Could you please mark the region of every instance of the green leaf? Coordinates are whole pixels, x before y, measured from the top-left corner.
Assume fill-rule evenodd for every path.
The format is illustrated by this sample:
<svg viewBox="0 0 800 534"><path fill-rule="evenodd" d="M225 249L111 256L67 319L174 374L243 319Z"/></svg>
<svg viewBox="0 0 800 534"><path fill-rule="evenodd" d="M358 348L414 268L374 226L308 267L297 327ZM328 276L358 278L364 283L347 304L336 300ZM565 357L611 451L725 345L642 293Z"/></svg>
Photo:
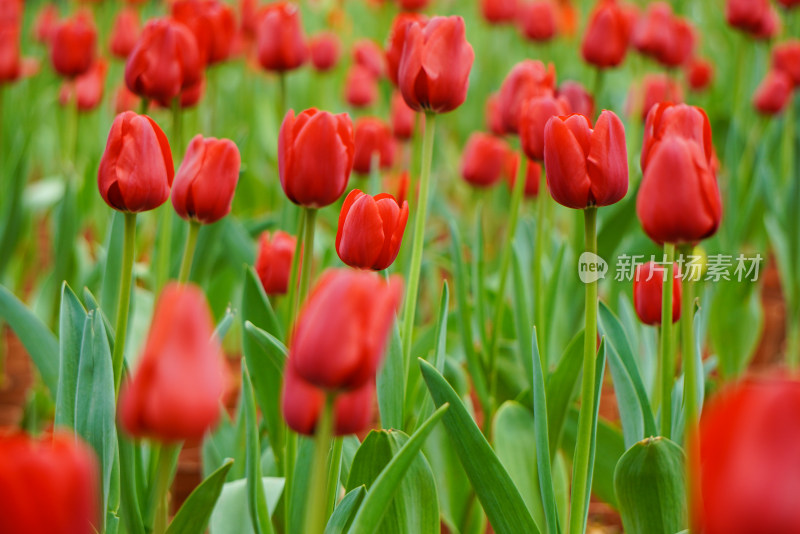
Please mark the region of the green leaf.
<svg viewBox="0 0 800 534"><path fill-rule="evenodd" d="M166 534L203 534L207 527L216 503L222 491L226 477L234 462L232 459L228 459L216 470L199 485L195 488L178 511L167 529Z"/></svg>
<svg viewBox="0 0 800 534"><path fill-rule="evenodd" d="M213 335L220 343L224 339L228 331L232 325L235 317L235 311L229 306L226 310L222 318L218 323L214 331Z"/></svg>
<svg viewBox="0 0 800 534"><path fill-rule="evenodd" d="M349 531L352 534L371 534L375 532L386 532L379 529L382 519L391 505L396 492L402 486L402 482L412 465L420 456L420 449L433 428L448 410L449 406L445 403L438 408L431 417L427 419L394 456L370 487ZM429 525L422 521L417 525L423 530L410 530L422 534L438 532L440 528L438 524L438 502L435 507L434 523ZM412 496L405 493L406 502ZM431 494L435 496L435 486Z"/></svg>
<svg viewBox="0 0 800 534"><path fill-rule="evenodd" d="M251 516L248 511L248 483L246 479L239 479L225 484L214 508L209 523L209 534L256 534L252 524ZM261 493L265 495L266 501L265 510L274 515L284 488L284 478L263 477L260 484Z"/></svg>
<svg viewBox="0 0 800 534"><path fill-rule="evenodd" d="M388 345L384 362L376 380L377 395L381 424L383 428L402 429L404 424L405 376L402 348L402 342L398 326L395 321Z"/></svg>
<svg viewBox="0 0 800 534"><path fill-rule="evenodd" d="M255 325L258 326L279 339L283 339L283 331L269 299L254 269L249 266L245 266L245 277L242 298L242 314L243 320L249 321Z"/></svg>
<svg viewBox="0 0 800 534"><path fill-rule="evenodd" d="M421 370L435 404L438 408L446 403L450 404L450 408L443 418L443 422L457 454L493 528L498 534L525 533L538 534L538 530L520 494L509 475L469 414L459 397L439 372L427 362L420 360Z"/></svg>
<svg viewBox="0 0 800 534"><path fill-rule="evenodd" d="M525 297L527 290L523 277L522 268L518 247L514 244L514 252L512 255L512 262L515 291L513 293L514 315L520 354L523 366L528 377L532 376L531 361L528 355L533 354L533 348L531 344L532 327L527 299Z"/></svg>
<svg viewBox="0 0 800 534"><path fill-rule="evenodd" d="M755 351L762 330L764 317L759 296L758 284L750 282L738 282L734 280L717 283L711 301L712 309L717 311L710 316L709 331L712 343L720 360L720 370L724 379L729 380L734 379L744 372ZM737 310L732 314L730 310Z"/></svg>
<svg viewBox="0 0 800 534"><path fill-rule="evenodd" d="M449 313L449 286L446 280L443 283L435 331L434 348L432 363L440 373L444 373L446 358L447 332ZM424 394L422 405L417 412L417 420L423 420L431 415L434 410L433 400L426 394L427 390L423 384L419 383L419 394ZM417 378L422 376L417 374ZM419 373L417 368L416 373Z"/></svg>
<svg viewBox="0 0 800 534"><path fill-rule="evenodd" d="M547 381L548 416L549 430L550 456L553 458L559 446L572 400L576 393L576 388L581 369L583 353L583 330L574 337L565 350L556 369Z"/></svg>
<svg viewBox="0 0 800 534"><path fill-rule="evenodd" d="M599 414L600 398L602 390L606 360L606 344L605 339L602 339L596 360L594 397L593 401L594 411L592 415L591 440L589 459L589 465L594 467L597 449L597 433ZM583 531L585 531L588 518L588 513L594 475L594 469L590 469L587 481L588 482L584 501L584 506Z"/></svg>
<svg viewBox="0 0 800 534"><path fill-rule="evenodd" d="M290 487L291 494L288 496L290 500L289 523L289 534L305 534L302 529L305 518L305 503L310 490L311 478L311 466L313 462L314 448L314 441L303 436L296 436L297 442L297 451L294 474Z"/></svg>
<svg viewBox="0 0 800 534"><path fill-rule="evenodd" d="M105 254L104 271L100 299L101 308L107 310L106 313L111 321L116 321L116 311L122 264L124 233L124 214L114 210L104 245Z"/></svg>
<svg viewBox="0 0 800 534"><path fill-rule="evenodd" d="M271 534L273 531L269 512L267 508L267 503L261 475L261 450L259 439L255 400L246 362L242 360L242 379L243 397L247 437L246 465L247 481L247 501L250 518L256 534Z"/></svg>
<svg viewBox="0 0 800 534"><path fill-rule="evenodd" d="M75 411L76 393L82 341L87 314L82 304L68 285L62 283L59 337L59 365L58 386L56 398L54 426L75 429Z"/></svg>
<svg viewBox="0 0 800 534"><path fill-rule="evenodd" d="M336 507L328 522L323 534L343 534L348 531L358 510L361 505L366 494L366 487L363 485L353 489L345 495L341 501Z"/></svg>

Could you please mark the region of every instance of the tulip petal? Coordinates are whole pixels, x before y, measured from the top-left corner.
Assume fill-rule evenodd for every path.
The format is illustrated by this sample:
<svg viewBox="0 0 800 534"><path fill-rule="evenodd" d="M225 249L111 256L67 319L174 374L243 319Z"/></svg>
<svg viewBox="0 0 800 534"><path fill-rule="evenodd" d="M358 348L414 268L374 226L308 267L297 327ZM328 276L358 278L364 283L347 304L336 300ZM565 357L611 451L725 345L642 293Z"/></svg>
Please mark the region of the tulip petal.
<svg viewBox="0 0 800 534"><path fill-rule="evenodd" d="M547 185L554 200L562 205L576 209L583 209L589 204L591 183L587 173L584 151L573 133L562 120L556 117L550 119L545 128L545 161Z"/></svg>

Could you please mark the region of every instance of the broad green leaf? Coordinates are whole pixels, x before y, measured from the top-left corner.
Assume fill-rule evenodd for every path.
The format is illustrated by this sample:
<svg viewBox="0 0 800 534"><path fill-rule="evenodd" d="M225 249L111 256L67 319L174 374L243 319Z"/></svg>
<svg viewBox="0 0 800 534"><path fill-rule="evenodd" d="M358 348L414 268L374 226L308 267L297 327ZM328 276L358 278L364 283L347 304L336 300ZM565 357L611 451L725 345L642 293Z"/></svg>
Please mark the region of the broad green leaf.
<svg viewBox="0 0 800 534"><path fill-rule="evenodd" d="M62 283L59 335L59 364L58 387L56 397L54 426L75 429L75 410L76 394L82 342L87 313L77 297L68 285Z"/></svg>
<svg viewBox="0 0 800 534"><path fill-rule="evenodd" d="M328 522L323 534L343 534L348 531L363 500L366 495L366 487L362 485L353 489L345 495L341 501L336 507Z"/></svg>
<svg viewBox="0 0 800 534"><path fill-rule="evenodd" d="M269 299L254 269L248 266L245 270L244 284L242 296L242 318L263 329L274 336L279 339L283 339L283 331Z"/></svg>
<svg viewBox="0 0 800 534"><path fill-rule="evenodd" d="M258 534L253 527L250 513L248 511L248 481L243 479L225 483L209 520L209 534ZM284 478L264 477L261 480L261 492L266 498L265 510L268 510L270 514L274 514L284 489Z"/></svg>
<svg viewBox="0 0 800 534"><path fill-rule="evenodd" d="M234 462L232 458L228 460L195 488L178 511L167 529L166 534L204 534L217 501L222 491L226 477Z"/></svg>
<svg viewBox="0 0 800 534"><path fill-rule="evenodd" d="M576 389L580 373L583 354L583 330L574 337L565 350L557 367L547 381L548 414L550 453L551 459L555 455L560 443L571 402L576 393Z"/></svg>
<svg viewBox="0 0 800 534"><path fill-rule="evenodd" d="M543 371L543 362L539 351L535 328L534 330L531 344L533 349L532 359L533 406L535 418L534 422L537 464L538 462L539 483L547 534L558 534L560 530L558 522L557 509L554 484L552 475L551 458L549 452L549 444L546 393Z"/></svg>
<svg viewBox="0 0 800 534"><path fill-rule="evenodd" d="M247 435L246 470L247 506L255 534L271 534L273 530L265 494L264 488L261 482L261 449L259 439L255 400L246 362L242 360L242 381L244 409Z"/></svg>
<svg viewBox="0 0 800 534"><path fill-rule="evenodd" d="M394 323L382 367L376 378L377 397L381 423L382 428L402 429L404 425L405 379L405 373L402 349L402 343L398 325Z"/></svg>
<svg viewBox="0 0 800 534"><path fill-rule="evenodd" d="M139 447L121 432L117 434L118 442L120 477L121 485L120 490L121 504L120 515L126 531L130 534L146 534L139 504L139 496L137 492L137 477L141 478L141 473L137 468L137 459L139 455Z"/></svg>
<svg viewBox="0 0 800 534"><path fill-rule="evenodd" d="M461 400L444 378L436 369L424 360L419 360L423 375L435 404L438 408L446 403L450 404L450 408L443 418L444 425L470 481L495 532L499 534L524 533L537 534L539 531L511 478L469 414Z"/></svg>
<svg viewBox="0 0 800 534"><path fill-rule="evenodd" d="M711 314L709 328L711 340L720 361L720 368L723 378L729 380L734 379L746 370L748 364L753 355L760 337L764 319L757 284L745 281L739 282L734 280L716 283L711 305L716 312ZM736 314L730 311L736 309Z"/></svg>
<svg viewBox="0 0 800 534"><path fill-rule="evenodd" d="M314 441L303 436L296 436L297 442L297 451L294 474L290 487L291 494L288 496L290 500L289 513L289 534L305 534L302 529L305 518L305 503L310 490L311 478L311 466L313 462L314 448Z"/></svg>

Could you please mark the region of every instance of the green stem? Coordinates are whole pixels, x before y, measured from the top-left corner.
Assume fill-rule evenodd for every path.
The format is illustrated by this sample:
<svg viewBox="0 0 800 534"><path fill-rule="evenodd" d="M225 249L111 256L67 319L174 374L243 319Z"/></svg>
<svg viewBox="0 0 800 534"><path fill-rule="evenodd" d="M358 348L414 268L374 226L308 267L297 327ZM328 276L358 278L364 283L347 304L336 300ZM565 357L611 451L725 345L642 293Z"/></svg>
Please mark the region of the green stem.
<svg viewBox="0 0 800 534"><path fill-rule="evenodd" d="M285 481L284 496L290 496L293 494L294 472L296 460L297 442L297 436L292 430L287 427L285 433L284 466L284 477ZM294 532L292 528L294 526L290 523L291 515L291 507L292 499L288 498L284 498L285 533L290 533Z"/></svg>
<svg viewBox="0 0 800 534"><path fill-rule="evenodd" d="M173 138L172 143L174 159L176 166L179 164L182 158L183 151L182 138L182 112L180 102L180 96L173 98L172 105L172 134Z"/></svg>
<svg viewBox="0 0 800 534"><path fill-rule="evenodd" d="M149 101L147 98L143 97L140 100L139 109L139 113L140 115L144 115L146 114L148 109Z"/></svg>
<svg viewBox="0 0 800 534"><path fill-rule="evenodd" d="M426 121L423 140L421 170L419 186L419 196L417 201L412 246L412 255L409 269L407 289L404 302L403 319L403 333L402 337L404 365L407 373L409 372L412 346L412 339L422 261L425 229L426 223L434 140L436 115L429 112L426 116ZM409 198L413 197L413 189L409 190Z"/></svg>
<svg viewBox="0 0 800 534"><path fill-rule="evenodd" d="M156 476L156 506L153 527L153 534L165 534L169 522L169 492L174 473L174 469L178 455L180 451L180 446L170 445L165 445L161 448L158 460Z"/></svg>
<svg viewBox="0 0 800 534"><path fill-rule="evenodd" d="M601 95L603 89L604 75L604 70L601 68L595 68L595 74L592 87L592 95L597 105L596 109L603 109L601 105L602 100ZM589 117L593 121L593 117Z"/></svg>
<svg viewBox="0 0 800 534"><path fill-rule="evenodd" d="M327 497L329 480L328 457L333 434L334 420L334 407L335 397L329 393L326 397L324 406L315 430L315 446L311 474L311 485L306 506L306 524L303 530L304 534L321 534L324 530L327 519Z"/></svg>
<svg viewBox="0 0 800 534"><path fill-rule="evenodd" d="M296 318L298 295L298 281L300 277L301 256L303 251L303 237L306 224L306 218L307 214L306 210L301 210L299 216L299 221L294 254L292 260L290 278L288 290L288 316L285 321L287 326L287 335L291 330L291 326Z"/></svg>
<svg viewBox="0 0 800 534"><path fill-rule="evenodd" d="M369 189L368 193L373 196L374 196L380 193L382 188L381 185L380 160L380 152L376 150L371 156L369 182Z"/></svg>
<svg viewBox="0 0 800 534"><path fill-rule="evenodd" d="M282 123L285 114L287 110L286 108L287 100L287 82L285 73L279 73L279 92L277 102L278 107L276 111L277 124L279 129Z"/></svg>
<svg viewBox="0 0 800 534"><path fill-rule="evenodd" d="M794 164L795 124L795 95L793 94L789 99L788 103L784 112L784 129L782 142L782 181L785 183L791 180L794 176L793 172Z"/></svg>
<svg viewBox="0 0 800 534"><path fill-rule="evenodd" d="M197 221L192 220L189 224L189 228L178 279L180 283L185 283L188 281L193 261L200 225Z"/></svg>
<svg viewBox="0 0 800 534"><path fill-rule="evenodd" d="M681 352L684 368L684 408L685 412L684 447L690 460L687 464L688 480L694 480L694 474L699 466L691 464L699 458L699 452L696 448L698 444L694 438L697 427L697 399L696 395L697 383L697 375L693 326L695 281L689 275L682 284L681 315L680 323L682 347ZM691 486L687 496L689 517L693 517L693 500L692 495L698 490L698 486ZM685 245L680 248L680 253L686 257L692 253L692 245ZM700 480L695 480L694 484L699 484Z"/></svg>
<svg viewBox="0 0 800 534"><path fill-rule="evenodd" d="M303 241L303 250L304 258L301 264L300 273L300 282L298 303L302 303L305 300L309 290L313 260L313 252L315 232L315 223L317 210L313 208L305 208L306 212L306 218Z"/></svg>
<svg viewBox="0 0 800 534"><path fill-rule="evenodd" d="M534 312L535 324L544 367L543 372L548 368L548 356L546 336L546 326L544 289L543 282L544 277L543 270L543 260L545 245L548 239L545 231L547 224L547 208L546 204L548 197L546 191L540 190L537 199L537 218L533 273L534 277L533 286L535 307ZM541 174L544 180L544 167Z"/></svg>
<svg viewBox="0 0 800 534"><path fill-rule="evenodd" d="M665 272L662 285L662 299L659 361L661 366L661 436L670 438L672 421L671 402L672 387L674 379L674 369L672 343L673 335L672 309L673 305L673 267L675 247L672 243L664 243Z"/></svg>
<svg viewBox="0 0 800 534"><path fill-rule="evenodd" d="M126 212L124 222L124 233L123 252L121 276L118 296L115 329L115 339L112 360L114 375L115 394L118 395L124 361L124 354L132 281L132 274L134 259L136 220L136 213L130 213Z"/></svg>
<svg viewBox="0 0 800 534"><path fill-rule="evenodd" d="M796 371L798 367L798 362L800 362L800 327L797 326L800 324L800 318L797 313L790 313L789 315L790 319L787 325L787 336L786 353L785 358L788 365L791 370Z"/></svg>
<svg viewBox="0 0 800 534"><path fill-rule="evenodd" d="M598 285L597 280L586 284L585 295L585 324L583 366L581 392L581 401L578 424L577 444L575 450L573 464L573 480L570 507L570 534L582 534L585 515L584 504L590 472L594 468L589 464L592 436L592 426L594 410L595 365L597 328L597 305ZM596 222L597 208L589 207L584 210L585 244L586 251L596 254L597 250Z"/></svg>
<svg viewBox="0 0 800 534"><path fill-rule="evenodd" d="M335 437L333 441L333 445L329 465L328 479L326 516L328 517L332 514L335 507L339 484L338 484L340 475L342 459L343 439L340 437Z"/></svg>
<svg viewBox="0 0 800 534"><path fill-rule="evenodd" d="M155 293L158 295L168 279L170 270L171 260L172 224L173 214L171 202L167 202L160 208L161 212L161 223L159 227L158 255L156 267Z"/></svg>

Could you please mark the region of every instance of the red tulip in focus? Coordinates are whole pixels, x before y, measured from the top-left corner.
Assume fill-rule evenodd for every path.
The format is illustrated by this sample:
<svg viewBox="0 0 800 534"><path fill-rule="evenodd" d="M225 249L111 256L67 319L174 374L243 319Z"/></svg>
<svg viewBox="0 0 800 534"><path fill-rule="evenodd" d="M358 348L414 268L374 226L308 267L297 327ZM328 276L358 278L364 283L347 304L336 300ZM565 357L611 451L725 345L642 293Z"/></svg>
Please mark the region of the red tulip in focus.
<svg viewBox="0 0 800 534"><path fill-rule="evenodd" d="M109 45L111 53L115 56L122 59L126 59L135 46L141 32L139 17L137 10L125 6L116 16L111 32L111 37Z"/></svg>
<svg viewBox="0 0 800 534"><path fill-rule="evenodd" d="M402 10L412 11L424 9L429 4L430 0L397 0L399 5Z"/></svg>
<svg viewBox="0 0 800 534"><path fill-rule="evenodd" d="M54 70L59 74L66 77L75 77L88 71L94 61L97 36L97 32L89 12L83 11L68 19L64 19L55 26L52 32L50 42L50 57Z"/></svg>
<svg viewBox="0 0 800 534"><path fill-rule="evenodd" d="M776 45L772 51L772 69L782 71L791 78L794 87L800 86L800 40L792 39Z"/></svg>
<svg viewBox="0 0 800 534"><path fill-rule="evenodd" d="M765 78L758 87L753 97L753 105L758 112L764 115L774 115L782 112L788 103L792 96L793 87L792 80L784 71L773 70L768 72Z"/></svg>
<svg viewBox="0 0 800 534"><path fill-rule="evenodd" d="M374 78L379 79L385 74L385 57L381 48L373 41L367 39L363 39L355 43L353 50L353 59L354 63L361 66L371 73Z"/></svg>
<svg viewBox="0 0 800 534"><path fill-rule="evenodd" d="M259 245L255 268L265 292L269 295L282 295L287 293L291 272L291 267L296 246L296 238L288 233L278 230L273 233L263 232L259 239Z"/></svg>
<svg viewBox="0 0 800 534"><path fill-rule="evenodd" d="M698 92L706 90L712 83L714 75L713 65L708 60L696 58L691 60L687 65L686 70L688 84L691 90Z"/></svg>
<svg viewBox="0 0 800 534"><path fill-rule="evenodd" d="M298 68L307 60L308 51L303 31L299 9L295 4L287 2L275 2L264 7L259 15L257 38L258 60L263 68L270 71L284 72Z"/></svg>
<svg viewBox="0 0 800 534"><path fill-rule="evenodd" d="M500 94L496 92L491 94L487 99L485 109L486 126L490 132L498 136L502 136L506 134L505 126L503 122L500 98Z"/></svg>
<svg viewBox="0 0 800 534"><path fill-rule="evenodd" d="M400 248L408 217L408 202L399 203L392 195L383 192L373 197L355 188L346 198L340 213L335 244L337 253L342 261L351 267L378 271L388 268L395 260Z"/></svg>
<svg viewBox="0 0 800 534"><path fill-rule="evenodd" d="M545 161L547 184L552 197L557 202L567 207L581 209L592 206L604 206L616 203L624 197L628 189L628 169L624 127L620 119L612 111L604 110L600 115L593 131L587 118L581 115L574 114L567 117L553 117L547 124L544 135L545 141Z"/></svg>
<svg viewBox="0 0 800 534"><path fill-rule="evenodd" d="M337 34L330 32L322 32L311 38L309 42L309 49L312 64L317 71L321 72L325 72L334 68L339 61L341 44Z"/></svg>
<svg viewBox="0 0 800 534"><path fill-rule="evenodd" d="M746 379L724 390L711 400L701 418L697 446L688 450L699 452L699 457L690 462L694 470L695 486L692 531L707 534L794 534L800 531L800 509L797 505L797 488L800 477L800 465L797 460L797 451L800 444L800 382L784 376L773 375Z"/></svg>
<svg viewBox="0 0 800 534"><path fill-rule="evenodd" d="M59 12L57 6L52 3L47 3L41 8L37 14L33 24L33 29L34 39L38 42L44 44L49 44L56 26L59 20Z"/></svg>
<svg viewBox="0 0 800 534"><path fill-rule="evenodd" d="M27 534L82 534L96 531L99 526L98 504L100 500L99 487L100 472L94 451L71 433L58 433L34 438L21 433L0 434L0 532Z"/></svg>
<svg viewBox="0 0 800 534"><path fill-rule="evenodd" d="M398 85L408 105L414 110L441 113L452 111L458 107L465 101L469 84L469 75L474 58L472 46L466 40L464 21L460 16L435 17L423 26L418 22L411 23L408 27L398 72Z"/></svg>
<svg viewBox="0 0 800 534"><path fill-rule="evenodd" d="M291 339L286 367L291 366L304 381L330 392L356 390L373 380L383 357L385 346L401 300L403 283L399 276L393 276L386 280L369 272L344 269L332 269L324 273L310 295L299 315Z"/></svg>
<svg viewBox="0 0 800 534"><path fill-rule="evenodd" d="M233 142L227 139L205 138L197 134L190 143L180 167L175 175L171 198L173 206L180 217L205 224L211 224L226 216L230 211L239 174L241 160L238 148Z"/></svg>
<svg viewBox="0 0 800 534"><path fill-rule="evenodd" d="M416 113L410 108L407 105L399 92L395 91L392 96L391 101L391 118L392 132L395 138L403 141L410 140L413 136L416 117Z"/></svg>
<svg viewBox="0 0 800 534"><path fill-rule="evenodd" d="M231 55L236 29L236 24L232 8L220 0L176 0L171 7L172 18L186 25L192 32L196 38L202 64L214 64L225 60Z"/></svg>
<svg viewBox="0 0 800 534"><path fill-rule="evenodd" d="M555 84L555 69L551 63L546 67L540 60L524 60L513 67L502 83L499 94L499 107L506 133L518 133L523 104L533 98L553 95Z"/></svg>
<svg viewBox="0 0 800 534"><path fill-rule="evenodd" d="M519 121L519 133L522 148L529 159L540 161L544 160L544 136L545 126L551 117L566 115L571 112L565 100L551 96L544 96L530 99L523 104Z"/></svg>
<svg viewBox="0 0 800 534"><path fill-rule="evenodd" d="M585 61L599 68L606 68L618 66L625 58L632 29L632 19L615 0L599 0L591 15L587 26L582 44L582 55Z"/></svg>
<svg viewBox="0 0 800 534"><path fill-rule="evenodd" d="M578 113L584 115L591 121L594 116L595 108L594 98L579 82L571 81L564 81L558 86L557 93L558 98L566 101L567 106L571 113Z"/></svg>
<svg viewBox="0 0 800 534"><path fill-rule="evenodd" d="M524 2L519 8L517 16L520 29L525 37L531 41L540 42L548 41L556 35L557 31L557 20L556 7L551 0L534 0Z"/></svg>
<svg viewBox="0 0 800 534"><path fill-rule="evenodd" d="M220 402L224 387L224 356L218 340L213 336L214 325L211 313L203 293L198 287L188 284L183 285L173 282L166 286L159 297L146 343L137 367L128 383L123 385L119 400L119 419L123 428L132 436L153 438L162 442L176 442L192 439L201 439L216 423L220 414Z"/></svg>
<svg viewBox="0 0 800 534"><path fill-rule="evenodd" d="M698 107L682 104L660 103L654 107L648 115L645 123L641 159L641 166L644 172L647 168L650 156L658 144L665 139L672 136L680 137L694 142L700 147L703 160L708 164L709 168L713 168L714 152L710 122L704 110Z"/></svg>
<svg viewBox="0 0 800 534"><path fill-rule="evenodd" d="M422 15L413 13L400 13L393 21L387 41L385 51L387 74L394 85L398 86L398 73L403 52L408 28L412 23L416 22L424 25L428 19Z"/></svg>
<svg viewBox="0 0 800 534"><path fill-rule="evenodd" d="M517 18L518 4L518 0L480 0L481 13L486 21L491 24L499 24L513 21Z"/></svg>
<svg viewBox="0 0 800 534"><path fill-rule="evenodd" d="M353 168L357 173L366 174L370 173L372 166L373 158L378 158L380 168L386 169L391 167L394 161L394 141L390 127L380 119L372 117L362 117L355 122L355 152Z"/></svg>
<svg viewBox="0 0 800 534"><path fill-rule="evenodd" d="M371 71L359 64L353 64L348 72L345 82L345 101L352 106L356 108L363 108L368 107L375 103L378 97L378 81Z"/></svg>
<svg viewBox="0 0 800 534"><path fill-rule="evenodd" d="M66 106L74 105L75 99L77 96L77 107L79 111L86 112L90 111L96 108L102 100L104 92L106 74L108 69L108 63L103 59L97 59L88 71L72 80L65 80L62 84L59 96L59 105Z"/></svg>
<svg viewBox="0 0 800 534"><path fill-rule="evenodd" d="M666 266L651 261L637 266L634 277L633 288L633 300L636 313L639 318L644 324L653 325L661 325L662 296ZM679 266L675 263L673 271L672 323L678 322L681 312L681 275Z"/></svg>
<svg viewBox="0 0 800 534"><path fill-rule="evenodd" d="M506 141L494 135L478 132L471 134L463 151L461 165L461 174L465 181L474 186L483 188L492 186L502 179L504 175L508 176L516 172L516 164L518 158Z"/></svg>
<svg viewBox="0 0 800 534"><path fill-rule="evenodd" d="M131 91L142 97L169 103L184 90L199 83L202 77L203 66L195 37L185 25L168 19L153 19L147 23L137 44L128 57L125 69L125 83Z"/></svg>
<svg viewBox="0 0 800 534"><path fill-rule="evenodd" d="M537 161L528 160L524 189L524 196L527 198L534 198L538 196L540 189L540 185L542 174L542 167ZM512 169L507 173L509 190L513 191L518 172L519 156L513 153L514 159Z"/></svg>
<svg viewBox="0 0 800 534"><path fill-rule="evenodd" d="M278 143L280 185L291 202L307 207L320 208L333 203L340 197L347 185L353 165L355 148L352 122L347 114L334 115L328 112L311 108L296 116L293 110L288 111L281 126Z"/></svg>
<svg viewBox="0 0 800 534"><path fill-rule="evenodd" d="M694 47L694 33L692 27L684 19L674 16L670 5L664 2L654 2L648 6L647 10L637 23L633 31L633 45L642 53L652 57L664 65L670 67L682 65L691 57Z"/></svg>
<svg viewBox="0 0 800 534"><path fill-rule="evenodd" d="M160 128L150 117L132 112L125 112L116 117L110 130L105 151L101 159L98 174L98 184L101 195L107 204L114 209L126 212L139 212L155 209L167 200L174 175L174 169L170 147L166 137Z"/></svg>

